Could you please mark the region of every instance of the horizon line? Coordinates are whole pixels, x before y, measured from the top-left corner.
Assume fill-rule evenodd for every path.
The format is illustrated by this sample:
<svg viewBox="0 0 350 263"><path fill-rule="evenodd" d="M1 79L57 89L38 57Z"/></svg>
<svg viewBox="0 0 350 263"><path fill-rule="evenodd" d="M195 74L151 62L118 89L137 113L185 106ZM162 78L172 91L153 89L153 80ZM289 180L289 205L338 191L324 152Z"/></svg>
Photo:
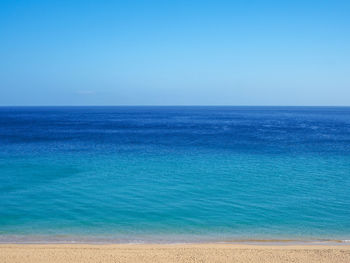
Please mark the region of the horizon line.
<svg viewBox="0 0 350 263"><path fill-rule="evenodd" d="M350 107L350 105L207 105L203 104L193 105L188 104L184 105L162 105L140 104L129 104L127 105L0 105L1 108L8 107Z"/></svg>

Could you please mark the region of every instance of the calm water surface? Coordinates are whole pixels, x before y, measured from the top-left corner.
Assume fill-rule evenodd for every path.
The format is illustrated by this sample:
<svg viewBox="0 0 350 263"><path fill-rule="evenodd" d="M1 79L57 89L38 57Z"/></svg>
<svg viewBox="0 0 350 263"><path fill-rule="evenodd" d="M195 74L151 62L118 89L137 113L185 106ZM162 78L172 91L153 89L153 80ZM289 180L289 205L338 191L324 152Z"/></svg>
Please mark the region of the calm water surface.
<svg viewBox="0 0 350 263"><path fill-rule="evenodd" d="M350 240L350 108L284 107L1 107L0 112L0 242L63 241L152 242L215 241L247 239L292 239L303 240L326 239Z"/></svg>

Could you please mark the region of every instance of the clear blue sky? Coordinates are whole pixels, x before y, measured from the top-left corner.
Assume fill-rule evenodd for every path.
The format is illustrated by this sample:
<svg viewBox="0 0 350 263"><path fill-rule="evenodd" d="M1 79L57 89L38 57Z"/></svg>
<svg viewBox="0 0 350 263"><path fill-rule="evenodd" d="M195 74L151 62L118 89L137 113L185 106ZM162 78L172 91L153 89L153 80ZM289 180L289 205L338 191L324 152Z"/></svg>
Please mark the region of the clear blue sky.
<svg viewBox="0 0 350 263"><path fill-rule="evenodd" d="M32 1L0 0L0 105L346 105L350 106L350 0L288 0L194 1L189 0L167 1L87 1Z"/></svg>

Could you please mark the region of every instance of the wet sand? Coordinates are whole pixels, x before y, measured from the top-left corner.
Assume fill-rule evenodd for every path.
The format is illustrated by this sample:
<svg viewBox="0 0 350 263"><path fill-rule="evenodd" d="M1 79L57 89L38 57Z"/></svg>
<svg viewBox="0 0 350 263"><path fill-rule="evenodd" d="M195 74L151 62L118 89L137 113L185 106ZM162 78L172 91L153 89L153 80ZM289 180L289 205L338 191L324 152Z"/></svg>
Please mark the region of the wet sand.
<svg viewBox="0 0 350 263"><path fill-rule="evenodd" d="M137 263L144 262L150 263L165 262L247 262L255 263L266 262L272 263L277 262L312 262L323 263L350 262L350 245L249 245L227 244L162 244L133 244L103 245L81 244L12 244L0 244L0 263L78 263L82 262L86 263L99 262L109 263L133 262Z"/></svg>

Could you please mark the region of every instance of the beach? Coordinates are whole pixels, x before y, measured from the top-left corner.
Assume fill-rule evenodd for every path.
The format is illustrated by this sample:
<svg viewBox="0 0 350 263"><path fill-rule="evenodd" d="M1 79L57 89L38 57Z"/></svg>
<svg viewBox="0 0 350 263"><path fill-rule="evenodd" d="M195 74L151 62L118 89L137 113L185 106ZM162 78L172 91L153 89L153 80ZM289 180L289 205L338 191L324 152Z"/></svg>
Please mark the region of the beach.
<svg viewBox="0 0 350 263"><path fill-rule="evenodd" d="M0 263L174 263L178 262L209 263L229 262L246 263L350 263L350 1L267 1L183 1L47 1L43 0L25 1L1 0L0 5L0 107Z"/></svg>
<svg viewBox="0 0 350 263"><path fill-rule="evenodd" d="M350 262L350 245L256 245L234 244L129 244L107 245L79 244L0 244L0 262L5 263L68 263L72 262L79 263L102 262L106 263L113 262L148 262L152 263L163 262L250 262L254 263L267 262L271 263L278 262L322 262L326 263L335 262Z"/></svg>

